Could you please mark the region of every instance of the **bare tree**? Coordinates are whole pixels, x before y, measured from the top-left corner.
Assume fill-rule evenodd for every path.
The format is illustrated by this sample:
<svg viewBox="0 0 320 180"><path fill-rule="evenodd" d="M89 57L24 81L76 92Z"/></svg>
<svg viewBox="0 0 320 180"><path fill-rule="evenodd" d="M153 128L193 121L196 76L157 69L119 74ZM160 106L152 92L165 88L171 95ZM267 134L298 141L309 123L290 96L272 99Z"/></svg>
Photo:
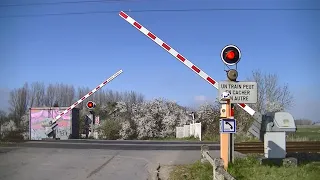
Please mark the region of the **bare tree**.
<svg viewBox="0 0 320 180"><path fill-rule="evenodd" d="M134 104L136 104L144 102L144 97L143 95L133 91L128 91L130 92L124 92L122 96L123 101L131 105Z"/></svg>
<svg viewBox="0 0 320 180"><path fill-rule="evenodd" d="M54 85L53 84L49 84L46 90L45 105L49 107L52 107L56 101L57 100L56 97L56 90Z"/></svg>
<svg viewBox="0 0 320 180"><path fill-rule="evenodd" d="M81 98L87 94L90 90L88 87L84 88L85 87L79 87L77 93L77 97L76 101L77 100ZM89 101L91 97L90 97L84 101L82 101L84 102L80 104L79 103L78 108L83 109L85 107L86 103L87 102Z"/></svg>
<svg viewBox="0 0 320 180"><path fill-rule="evenodd" d="M248 80L257 82L258 88L258 101L254 106L254 108L258 111L262 113L274 111L282 111L291 107L293 106L294 100L292 95L287 84L281 85L279 81L279 77L275 74L264 74L259 70L255 70L257 71L253 71L252 77L248 79Z"/></svg>
<svg viewBox="0 0 320 180"><path fill-rule="evenodd" d="M35 82L31 84L30 93L30 99L29 97L30 102L29 103L30 107L37 107L45 105L45 87L44 83L36 82Z"/></svg>
<svg viewBox="0 0 320 180"><path fill-rule="evenodd" d="M66 101L66 105L69 106L73 103L75 96L76 93L75 90L74 86L70 85L68 87L67 85L66 94L66 98L67 96Z"/></svg>
<svg viewBox="0 0 320 180"><path fill-rule="evenodd" d="M20 127L20 123L21 119L28 109L28 85L26 82L22 88L15 89L10 92L10 96L9 101L10 107L9 109L11 113L13 119L17 127Z"/></svg>
<svg viewBox="0 0 320 180"><path fill-rule="evenodd" d="M122 100L123 99L121 95L118 91L107 90L106 94L107 96L107 101L110 102L117 102Z"/></svg>
<svg viewBox="0 0 320 180"><path fill-rule="evenodd" d="M58 101L60 106L62 107L66 106L70 106L73 102L75 95L75 91L73 86L72 85L68 85L60 83L61 84L56 84L54 88L55 88L56 95L57 101Z"/></svg>

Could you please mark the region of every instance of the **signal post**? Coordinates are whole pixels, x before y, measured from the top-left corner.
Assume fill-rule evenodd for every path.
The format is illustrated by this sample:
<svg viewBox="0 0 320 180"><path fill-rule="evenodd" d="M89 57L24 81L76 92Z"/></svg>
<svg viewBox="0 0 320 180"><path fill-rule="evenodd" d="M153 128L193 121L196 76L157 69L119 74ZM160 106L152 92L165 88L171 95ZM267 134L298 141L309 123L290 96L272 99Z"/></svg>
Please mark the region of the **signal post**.
<svg viewBox="0 0 320 180"><path fill-rule="evenodd" d="M237 65L241 58L241 52L239 48L234 45L229 45L222 49L221 58L223 62L229 69L227 71L226 69L228 81L220 82L218 88L219 92L219 99L221 104L221 108L220 131L220 145L221 157L224 163L224 167L227 171L228 163L235 161L234 160L234 135L236 132L236 119L234 119L234 103L240 104L240 106L245 105L244 103L257 103L257 82L241 82L237 81L238 74L237 67L234 69L229 68L229 66Z"/></svg>
<svg viewBox="0 0 320 180"><path fill-rule="evenodd" d="M88 120L90 121L86 122L86 138L88 138L89 130L91 126L91 133L94 137L95 127L95 115L94 111L93 111L96 106L96 104L92 101L88 101L86 107L87 105L88 110L89 108L89 113L90 114L86 115Z"/></svg>
<svg viewBox="0 0 320 180"><path fill-rule="evenodd" d="M220 156L224 163L224 168L227 169L228 167L228 163L231 161L233 161L234 141L234 137L232 133L220 133ZM221 108L221 113L220 117L223 118L224 118L224 120L220 120L220 127L223 126L224 121L232 118L231 115L231 107L230 100L226 100L226 103L221 105L223 106ZM233 128L235 128L234 126Z"/></svg>
<svg viewBox="0 0 320 180"><path fill-rule="evenodd" d="M220 155L223 160L224 164L224 168L227 170L229 162L234 162L234 134L236 131L236 121L234 118L234 107L231 103L231 92L227 91L223 91L225 92L219 93L219 99L221 104L220 117L223 119L220 119ZM228 66L236 65L240 61L241 55L240 49L233 45L228 45L222 50L221 54L221 58L224 64ZM236 82L237 76L238 78L238 73L236 69L232 69L228 68L230 69L226 71L227 73L228 82Z"/></svg>

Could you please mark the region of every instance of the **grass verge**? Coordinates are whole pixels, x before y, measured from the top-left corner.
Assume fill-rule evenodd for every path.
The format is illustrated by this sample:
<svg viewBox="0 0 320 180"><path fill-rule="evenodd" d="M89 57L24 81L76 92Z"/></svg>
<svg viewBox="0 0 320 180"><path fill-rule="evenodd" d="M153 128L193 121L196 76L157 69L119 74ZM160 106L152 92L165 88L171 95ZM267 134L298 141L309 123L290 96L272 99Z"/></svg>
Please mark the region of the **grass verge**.
<svg viewBox="0 0 320 180"><path fill-rule="evenodd" d="M263 166L259 164L259 162L255 156L249 156L241 159L234 160L236 161L232 164L231 163L228 172L238 180L254 180L258 179L271 180L302 180L300 179L307 180L317 180L320 176L320 162L314 162L296 167L291 167Z"/></svg>
<svg viewBox="0 0 320 180"><path fill-rule="evenodd" d="M296 167L287 167L265 166L259 165L259 161L257 160L256 156L249 156L245 158L236 159L234 163L229 166L228 172L234 177L238 180L255 180L259 179L268 180L315 180L319 179L320 175L320 162L315 162L303 165ZM195 163L190 165L184 165L176 166L171 172L169 179L172 180L212 180L212 169L211 165L207 163L201 164L199 160Z"/></svg>
<svg viewBox="0 0 320 180"><path fill-rule="evenodd" d="M171 172L169 178L169 180L212 180L212 167L209 163L205 163L203 164L199 161L198 161L193 164L187 165L179 165L175 166L173 170Z"/></svg>

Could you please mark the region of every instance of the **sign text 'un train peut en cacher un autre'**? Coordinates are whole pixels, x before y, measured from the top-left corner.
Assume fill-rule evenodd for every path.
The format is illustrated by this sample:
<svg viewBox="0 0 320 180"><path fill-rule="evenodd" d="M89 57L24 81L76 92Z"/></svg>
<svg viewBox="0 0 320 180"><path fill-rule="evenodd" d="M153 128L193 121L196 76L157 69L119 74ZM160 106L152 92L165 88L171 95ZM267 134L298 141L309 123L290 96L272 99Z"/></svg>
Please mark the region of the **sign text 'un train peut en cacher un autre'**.
<svg viewBox="0 0 320 180"><path fill-rule="evenodd" d="M219 82L219 91L218 96L220 100L220 98L222 93L225 92L229 92L230 94L230 103L247 103L245 104L256 103L257 101L257 83L255 82L238 82L226 81L222 81L224 82Z"/></svg>

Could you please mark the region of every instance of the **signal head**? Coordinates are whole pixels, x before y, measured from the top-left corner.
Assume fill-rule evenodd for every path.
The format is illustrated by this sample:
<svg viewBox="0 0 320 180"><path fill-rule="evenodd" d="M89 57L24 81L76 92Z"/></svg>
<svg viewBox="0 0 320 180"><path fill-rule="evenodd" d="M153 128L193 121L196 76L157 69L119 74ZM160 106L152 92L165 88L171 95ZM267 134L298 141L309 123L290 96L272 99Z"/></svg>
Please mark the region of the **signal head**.
<svg viewBox="0 0 320 180"><path fill-rule="evenodd" d="M222 49L221 54L221 58L224 63L224 64L229 65L231 66L236 64L240 61L241 57L241 52L240 50L237 46L233 45L228 45Z"/></svg>
<svg viewBox="0 0 320 180"><path fill-rule="evenodd" d="M238 77L238 73L237 70L233 69L231 69L227 71L227 76L230 81L236 81L237 77Z"/></svg>
<svg viewBox="0 0 320 180"><path fill-rule="evenodd" d="M96 104L92 101L88 101L87 103L87 107L88 109L92 109L95 108Z"/></svg>

